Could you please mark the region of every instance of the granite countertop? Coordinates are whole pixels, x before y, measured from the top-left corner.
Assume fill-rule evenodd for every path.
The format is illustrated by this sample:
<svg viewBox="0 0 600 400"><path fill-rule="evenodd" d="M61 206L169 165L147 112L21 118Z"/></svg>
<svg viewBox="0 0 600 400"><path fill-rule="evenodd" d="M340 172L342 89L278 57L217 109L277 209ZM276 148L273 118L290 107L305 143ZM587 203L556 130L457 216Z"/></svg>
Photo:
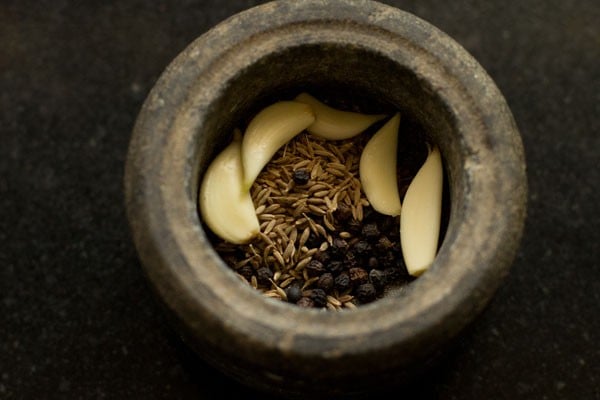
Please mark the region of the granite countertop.
<svg viewBox="0 0 600 400"><path fill-rule="evenodd" d="M132 126L143 100L162 70L189 42L226 17L260 2L247 0L216 1L130 0L96 2L8 0L0 4L0 349L0 399L221 398L228 395L265 398L238 385L195 358L169 328L146 283L130 238L123 206L122 179L125 156ZM600 186L600 2L593 0L542 1L406 1L386 1L436 24L470 51L488 71L507 99L522 134L526 150L530 190L528 220L522 245L511 273L487 309L440 366L400 394L419 399L600 399L600 251Z"/></svg>

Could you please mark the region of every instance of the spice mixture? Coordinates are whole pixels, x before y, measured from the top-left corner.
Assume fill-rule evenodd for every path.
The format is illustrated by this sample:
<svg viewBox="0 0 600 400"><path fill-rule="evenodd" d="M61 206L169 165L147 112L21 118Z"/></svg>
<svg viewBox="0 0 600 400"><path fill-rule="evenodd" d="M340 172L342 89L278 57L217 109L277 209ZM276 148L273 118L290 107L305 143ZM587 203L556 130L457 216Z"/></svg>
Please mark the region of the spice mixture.
<svg viewBox="0 0 600 400"><path fill-rule="evenodd" d="M260 224L260 233L250 244L238 245L215 239L215 247L226 263L234 269L242 279L266 296L306 307L325 307L332 310L355 307L372 301L382 296L386 287L402 285L415 279L408 274L404 265L399 243L399 219L377 213L370 206L362 190L358 174L360 155L369 137L364 134L342 141L327 141L306 133L301 133L276 153L260 174L250 189ZM398 168L400 193L404 193L412 177L407 175L406 169Z"/></svg>

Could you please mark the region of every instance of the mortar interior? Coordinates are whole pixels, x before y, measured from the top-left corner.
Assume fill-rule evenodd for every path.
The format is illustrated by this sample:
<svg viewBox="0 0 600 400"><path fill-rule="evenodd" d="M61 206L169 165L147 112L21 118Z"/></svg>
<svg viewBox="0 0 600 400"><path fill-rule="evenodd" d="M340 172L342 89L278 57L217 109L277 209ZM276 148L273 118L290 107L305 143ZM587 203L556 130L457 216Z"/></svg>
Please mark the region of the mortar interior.
<svg viewBox="0 0 600 400"><path fill-rule="evenodd" d="M402 154L402 143L422 141L422 149L408 149L417 152L423 162L426 155L424 140L436 143L440 148L444 161L444 192L439 246L443 245L443 238L457 225L455 216L460 209L462 188L461 163L458 138L451 113L426 80L421 79L412 71L378 53L359 47L326 43L296 46L272 53L259 59L238 73L225 84L219 95L211 104L195 150L194 180L190 186L189 196L197 200L198 187L204 172L210 162L231 140L234 128L242 128L263 108L279 100L290 100L302 92L307 92L335 107L367 113L385 113L390 115L399 110L402 117L399 140L399 158ZM385 296L401 296L403 291L393 287L386 291ZM204 227L205 232L211 237L209 229ZM223 268L229 268L223 261Z"/></svg>

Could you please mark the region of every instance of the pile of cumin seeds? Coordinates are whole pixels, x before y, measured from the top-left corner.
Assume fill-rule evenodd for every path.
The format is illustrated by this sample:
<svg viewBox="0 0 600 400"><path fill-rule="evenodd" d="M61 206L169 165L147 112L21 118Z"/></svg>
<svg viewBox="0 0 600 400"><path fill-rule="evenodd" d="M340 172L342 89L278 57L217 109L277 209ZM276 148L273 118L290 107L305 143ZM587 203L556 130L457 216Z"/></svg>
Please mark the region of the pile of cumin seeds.
<svg viewBox="0 0 600 400"><path fill-rule="evenodd" d="M301 133L279 150L263 170L251 188L251 193L260 225L260 234L247 245L236 245L222 241L215 242L215 248L229 266L233 268L241 278L266 296L308 307L326 307L332 310L356 307L358 303L351 289L336 289L330 281L327 292L321 290L324 274L330 279L334 277L325 270L318 270L324 254L333 249L340 240L357 241L365 214L372 210L362 190L358 174L361 153L369 137L363 134L343 141L328 141L306 133ZM337 223L343 219L356 229L339 230L348 228L348 224Z"/></svg>

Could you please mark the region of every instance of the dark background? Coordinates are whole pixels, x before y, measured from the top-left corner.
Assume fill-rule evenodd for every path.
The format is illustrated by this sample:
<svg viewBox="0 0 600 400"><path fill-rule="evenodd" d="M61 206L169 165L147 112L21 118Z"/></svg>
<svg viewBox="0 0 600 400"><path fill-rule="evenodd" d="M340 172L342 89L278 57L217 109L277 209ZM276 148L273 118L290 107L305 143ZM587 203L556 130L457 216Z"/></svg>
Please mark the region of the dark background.
<svg viewBox="0 0 600 400"><path fill-rule="evenodd" d="M0 399L105 399L220 398L230 394L252 398L265 397L245 390L194 358L170 331L147 286L130 239L123 206L122 183L123 168L130 133L142 101L163 69L189 42L225 18L260 1L146 1L33 1L1 0L0 5ZM522 133L526 150L530 188L528 221L522 246L510 275L487 310L465 334L443 364L413 386L398 392L397 397L432 399L600 399L600 274L597 265L599 255L600 53L600 1L454 1L386 1L432 22L458 41L478 59L504 93Z"/></svg>

